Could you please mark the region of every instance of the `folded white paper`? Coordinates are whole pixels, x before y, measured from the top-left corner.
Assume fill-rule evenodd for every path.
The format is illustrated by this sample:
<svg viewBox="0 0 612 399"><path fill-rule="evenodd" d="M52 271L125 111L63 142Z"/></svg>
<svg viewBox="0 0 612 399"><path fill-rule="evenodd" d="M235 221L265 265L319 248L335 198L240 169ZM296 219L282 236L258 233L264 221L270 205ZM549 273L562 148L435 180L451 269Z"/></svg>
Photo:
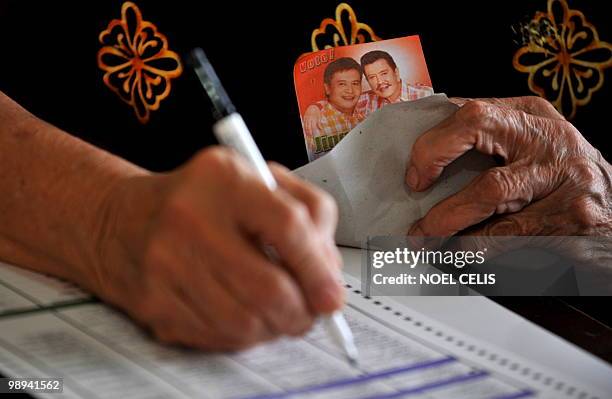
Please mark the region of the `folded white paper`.
<svg viewBox="0 0 612 399"><path fill-rule="evenodd" d="M431 189L420 193L412 192L404 183L406 166L414 143L419 136L453 114L459 108L450 102L445 95L441 94L414 101L388 105L377 111L355 128L327 155L294 171L298 175L329 192L337 200L340 216L336 237L338 244L362 248L367 236L405 235L412 224L424 215L436 203L461 189L480 173L494 165L493 159L472 150L448 166L440 179Z"/></svg>

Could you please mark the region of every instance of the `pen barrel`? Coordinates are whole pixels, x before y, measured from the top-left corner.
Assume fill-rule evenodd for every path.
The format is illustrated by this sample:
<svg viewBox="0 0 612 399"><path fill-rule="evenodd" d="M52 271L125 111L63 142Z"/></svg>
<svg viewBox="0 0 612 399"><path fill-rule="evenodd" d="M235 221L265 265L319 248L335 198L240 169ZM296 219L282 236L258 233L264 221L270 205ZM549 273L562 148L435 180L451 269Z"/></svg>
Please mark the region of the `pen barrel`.
<svg viewBox="0 0 612 399"><path fill-rule="evenodd" d="M249 162L250 162L270 190L275 190L277 187L277 183L266 163L241 115L235 112L224 117L215 123L212 128L217 139L221 144L229 146L235 150Z"/></svg>

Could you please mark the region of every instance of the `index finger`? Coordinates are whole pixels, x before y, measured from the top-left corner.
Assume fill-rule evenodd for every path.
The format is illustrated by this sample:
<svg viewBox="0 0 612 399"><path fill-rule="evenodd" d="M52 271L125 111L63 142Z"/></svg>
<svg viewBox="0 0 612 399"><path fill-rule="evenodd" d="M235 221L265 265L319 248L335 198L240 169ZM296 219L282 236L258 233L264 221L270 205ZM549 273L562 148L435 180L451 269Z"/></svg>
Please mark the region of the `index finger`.
<svg viewBox="0 0 612 399"><path fill-rule="evenodd" d="M565 120L565 119L550 102L540 97L534 96L523 96L519 97L493 98L476 98L472 99L468 98L454 97L448 100L461 107L471 101L478 101L485 102L490 104L522 111L528 114L543 117L560 120Z"/></svg>
<svg viewBox="0 0 612 399"><path fill-rule="evenodd" d="M281 188L272 192L264 185L253 182L248 190L244 190L243 196L249 207L238 207L237 212L238 218L248 233L257 237L269 244L276 250L284 267L295 279L301 288L307 301L314 313L330 313L342 306L344 292L338 281L337 259L326 256L329 236L324 236L314 223L308 211L308 207Z"/></svg>
<svg viewBox="0 0 612 399"><path fill-rule="evenodd" d="M521 140L533 135L542 129L547 121L552 122L552 119L536 117L517 110L498 106L480 101L470 101L451 116L419 137L413 145L406 175L406 182L411 189L417 191L422 191L430 187L442 173L445 167L470 150L475 149L485 154L501 156L504 160L509 161L515 158L520 151L519 145Z"/></svg>

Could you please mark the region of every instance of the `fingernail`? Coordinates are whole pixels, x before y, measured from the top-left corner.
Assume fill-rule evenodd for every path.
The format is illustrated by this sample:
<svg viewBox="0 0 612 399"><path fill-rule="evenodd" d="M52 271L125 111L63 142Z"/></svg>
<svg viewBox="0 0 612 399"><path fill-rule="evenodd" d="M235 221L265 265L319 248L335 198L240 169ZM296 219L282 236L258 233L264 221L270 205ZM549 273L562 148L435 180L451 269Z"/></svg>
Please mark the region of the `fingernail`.
<svg viewBox="0 0 612 399"><path fill-rule="evenodd" d="M418 174L417 170L415 166L411 166L408 171L407 176L407 182L410 188L413 189L417 189L419 181Z"/></svg>

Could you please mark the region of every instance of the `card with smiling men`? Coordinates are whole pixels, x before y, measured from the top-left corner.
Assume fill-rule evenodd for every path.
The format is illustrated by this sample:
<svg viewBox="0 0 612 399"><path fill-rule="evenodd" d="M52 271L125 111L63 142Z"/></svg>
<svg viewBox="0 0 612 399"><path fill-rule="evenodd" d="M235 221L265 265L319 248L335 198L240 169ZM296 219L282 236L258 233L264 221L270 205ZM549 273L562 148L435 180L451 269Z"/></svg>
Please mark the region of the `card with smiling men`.
<svg viewBox="0 0 612 399"><path fill-rule="evenodd" d="M294 68L294 80L306 146L310 161L317 159L331 150L344 136L372 113L387 104L403 101L410 101L428 96L434 93L420 41L418 36L407 37L341 47L330 48L303 55L296 62Z"/></svg>

